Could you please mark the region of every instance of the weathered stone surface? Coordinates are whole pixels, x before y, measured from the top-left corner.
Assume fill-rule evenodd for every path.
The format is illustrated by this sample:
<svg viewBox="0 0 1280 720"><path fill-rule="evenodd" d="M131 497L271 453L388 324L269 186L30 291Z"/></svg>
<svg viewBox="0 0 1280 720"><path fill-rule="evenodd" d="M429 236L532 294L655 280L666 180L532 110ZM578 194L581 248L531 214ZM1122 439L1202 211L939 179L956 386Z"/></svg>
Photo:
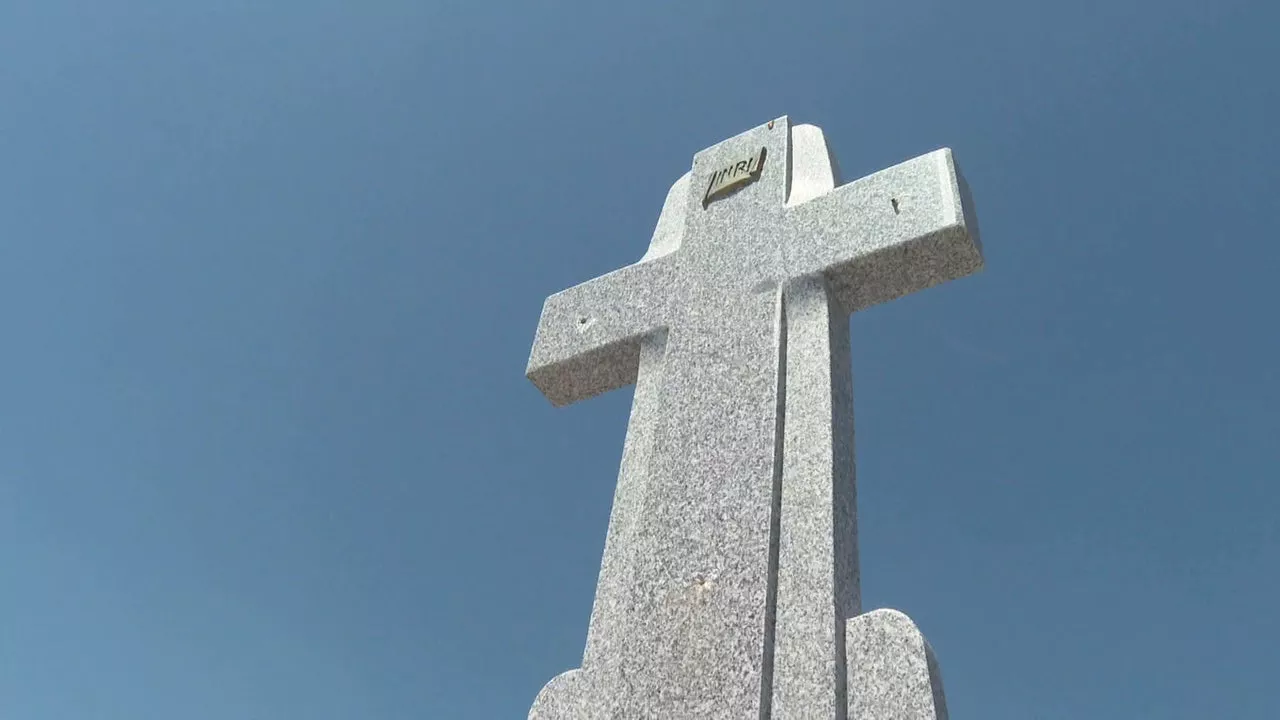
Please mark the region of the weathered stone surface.
<svg viewBox="0 0 1280 720"><path fill-rule="evenodd" d="M844 620L859 612L848 312L975 272L983 264L969 194L948 150L940 150L843 186L820 129L779 118L696 154L692 169L671 188L648 251L639 262L549 297L544 306L526 374L556 406L630 384L637 385L582 666L554 678L536 698L529 717L544 720L575 718L844 718L849 708L864 708L854 693L871 665L846 651L845 643L886 636L872 613L871 634L851 635ZM886 651L914 652L904 644L881 642ZM914 667L905 658L888 666Z"/></svg>
<svg viewBox="0 0 1280 720"><path fill-rule="evenodd" d="M933 650L915 625L905 614L892 610L877 610L848 620L846 632L846 645L848 656L849 716L857 720L948 720L941 678Z"/></svg>

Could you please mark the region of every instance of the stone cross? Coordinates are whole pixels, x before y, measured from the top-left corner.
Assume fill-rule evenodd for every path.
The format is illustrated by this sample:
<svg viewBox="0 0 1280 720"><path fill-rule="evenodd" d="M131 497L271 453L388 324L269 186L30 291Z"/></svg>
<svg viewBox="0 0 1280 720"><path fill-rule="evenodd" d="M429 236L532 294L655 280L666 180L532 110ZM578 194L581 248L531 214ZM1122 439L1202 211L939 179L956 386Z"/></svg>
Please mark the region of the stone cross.
<svg viewBox="0 0 1280 720"><path fill-rule="evenodd" d="M635 383L635 393L581 667L555 676L535 698L530 719L690 720L945 719L945 704L933 652L909 618L891 609L861 614L857 562L849 313L980 270L983 262L972 201L950 151L944 148L842 186L821 129L780 117L695 154L692 168L669 191L648 251L639 262L548 297L544 305L526 374L556 407Z"/></svg>

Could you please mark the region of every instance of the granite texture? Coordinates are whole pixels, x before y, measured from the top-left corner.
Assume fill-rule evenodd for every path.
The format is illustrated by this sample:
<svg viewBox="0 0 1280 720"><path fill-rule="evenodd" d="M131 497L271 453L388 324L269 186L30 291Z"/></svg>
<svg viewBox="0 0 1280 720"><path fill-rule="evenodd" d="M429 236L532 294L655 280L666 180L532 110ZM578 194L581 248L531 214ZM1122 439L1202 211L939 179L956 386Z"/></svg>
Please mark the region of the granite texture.
<svg viewBox="0 0 1280 720"><path fill-rule="evenodd" d="M845 686L844 620L859 611L856 535L852 397L848 317L836 307L822 277L793 280L784 292L786 352L784 405L781 462L780 528L772 688L772 718L844 718Z"/></svg>
<svg viewBox="0 0 1280 720"><path fill-rule="evenodd" d="M902 641L872 613L867 627L846 619L859 613L848 312L977 271L983 263L968 192L948 150L940 150L843 186L821 131L781 117L694 155L692 170L672 185L648 250L639 262L556 294L545 302L526 374L554 405L563 405L633 383L637 385L581 668L556 676L536 698L529 718L707 719L849 717L849 709L878 711L915 695L914 645ZM720 194L706 192L728 167L751 176Z"/></svg>
<svg viewBox="0 0 1280 720"><path fill-rule="evenodd" d="M915 625L906 615L894 610L877 610L848 620L845 633L848 662L849 716L857 720L948 720L942 684L933 650Z"/></svg>

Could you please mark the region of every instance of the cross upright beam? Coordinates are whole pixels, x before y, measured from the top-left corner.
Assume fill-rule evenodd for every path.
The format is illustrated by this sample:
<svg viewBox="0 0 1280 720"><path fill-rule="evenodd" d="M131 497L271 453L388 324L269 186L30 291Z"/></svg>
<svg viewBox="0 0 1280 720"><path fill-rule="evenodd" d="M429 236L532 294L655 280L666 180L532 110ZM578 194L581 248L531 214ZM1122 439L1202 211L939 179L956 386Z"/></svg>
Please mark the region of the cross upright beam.
<svg viewBox="0 0 1280 720"><path fill-rule="evenodd" d="M977 271L983 262L970 198L949 150L939 150L843 186L820 129L793 125L784 116L695 154L692 169L671 188L648 251L641 261L547 298L526 373L554 404L562 405L633 383L637 385L582 665L553 679L537 697L529 717L545 720L576 718L844 718L879 701L869 678L883 679L879 661L910 675L895 684L922 718L945 715L930 649L904 615L859 614L852 406L847 313ZM891 662L866 649L881 646L894 656Z"/></svg>

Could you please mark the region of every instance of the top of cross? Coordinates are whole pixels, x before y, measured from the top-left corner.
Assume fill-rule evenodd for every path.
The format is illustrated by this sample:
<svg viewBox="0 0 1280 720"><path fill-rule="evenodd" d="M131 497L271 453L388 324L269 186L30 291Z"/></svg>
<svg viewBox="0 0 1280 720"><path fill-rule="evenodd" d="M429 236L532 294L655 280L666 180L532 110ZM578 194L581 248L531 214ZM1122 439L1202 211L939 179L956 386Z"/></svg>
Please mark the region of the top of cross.
<svg viewBox="0 0 1280 720"><path fill-rule="evenodd" d="M822 131L813 125L793 125L785 115L695 154L692 168L672 186L648 252L636 263L552 295L546 300L526 374L555 405L563 405L634 382L640 338L669 329L678 314L711 312L736 296L776 290L794 279L822 275L840 306L851 312L978 271L983 263L971 198L950 150L943 148L842 186Z"/></svg>

